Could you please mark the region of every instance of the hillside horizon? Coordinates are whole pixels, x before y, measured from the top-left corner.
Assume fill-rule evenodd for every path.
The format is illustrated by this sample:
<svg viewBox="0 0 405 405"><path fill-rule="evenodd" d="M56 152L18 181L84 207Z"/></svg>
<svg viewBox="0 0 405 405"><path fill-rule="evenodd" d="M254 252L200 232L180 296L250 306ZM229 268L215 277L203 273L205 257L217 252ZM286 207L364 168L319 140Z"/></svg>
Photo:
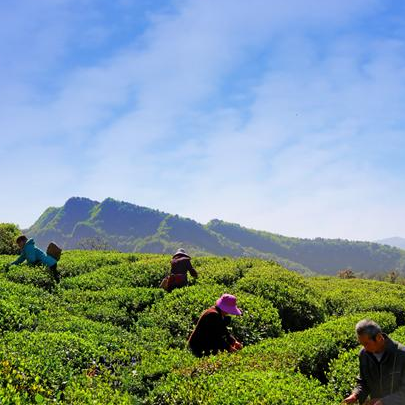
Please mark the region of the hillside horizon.
<svg viewBox="0 0 405 405"><path fill-rule="evenodd" d="M395 237L391 237L378 240L374 241L377 243L384 244L401 249L405 249L405 238L396 236Z"/></svg>
<svg viewBox="0 0 405 405"><path fill-rule="evenodd" d="M161 253L172 254L180 245L188 250L191 255L209 255L239 257L257 257L278 262L288 268L307 274L315 273L333 274L342 269L350 268L355 272L374 273L394 270L403 272L405 268L405 251L392 247L371 242L351 241L343 239L305 238L288 237L274 233L247 228L235 223L229 223L218 219L214 219L205 224L186 218L141 206L108 198L100 202L83 197L70 197L62 207L48 207L32 226L25 230L27 235L35 238L39 246L44 247L51 239L66 249L92 249L91 244L95 241L101 244L103 248L129 252Z"/></svg>

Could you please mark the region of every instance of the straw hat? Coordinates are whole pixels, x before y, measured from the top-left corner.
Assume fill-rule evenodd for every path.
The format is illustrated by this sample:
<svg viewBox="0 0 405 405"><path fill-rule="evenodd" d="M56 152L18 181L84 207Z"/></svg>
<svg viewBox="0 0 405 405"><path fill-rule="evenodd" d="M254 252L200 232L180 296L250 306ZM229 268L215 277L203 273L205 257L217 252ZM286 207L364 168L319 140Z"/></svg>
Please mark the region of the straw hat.
<svg viewBox="0 0 405 405"><path fill-rule="evenodd" d="M182 256L190 257L183 248L179 248L175 253L173 256L181 255Z"/></svg>

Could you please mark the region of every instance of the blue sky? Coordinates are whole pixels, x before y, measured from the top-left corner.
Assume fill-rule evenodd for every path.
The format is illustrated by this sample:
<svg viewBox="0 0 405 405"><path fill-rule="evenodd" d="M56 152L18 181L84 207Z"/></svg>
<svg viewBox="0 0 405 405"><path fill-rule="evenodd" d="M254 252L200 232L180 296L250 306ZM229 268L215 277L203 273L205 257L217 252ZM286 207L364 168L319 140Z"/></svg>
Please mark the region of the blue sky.
<svg viewBox="0 0 405 405"><path fill-rule="evenodd" d="M1 136L0 159L2 194L0 201L0 222L13 222L27 228L49 206L61 206L70 196L85 196L99 201L109 197L189 217L204 223L215 217L250 227L292 236L370 240L405 235L405 2L387 0L203 0L156 1L138 0L7 0L0 3L0 108Z"/></svg>

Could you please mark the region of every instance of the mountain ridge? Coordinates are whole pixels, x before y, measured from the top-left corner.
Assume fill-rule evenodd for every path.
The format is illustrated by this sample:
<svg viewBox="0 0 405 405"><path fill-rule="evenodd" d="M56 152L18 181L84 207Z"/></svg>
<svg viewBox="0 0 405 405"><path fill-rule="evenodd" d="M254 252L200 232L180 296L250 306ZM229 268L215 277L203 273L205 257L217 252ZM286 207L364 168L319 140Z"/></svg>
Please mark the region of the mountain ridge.
<svg viewBox="0 0 405 405"><path fill-rule="evenodd" d="M377 240L376 243L378 243L388 245L392 247L396 247L400 249L405 249L405 238L400 237L396 236L396 237L385 238L380 240Z"/></svg>
<svg viewBox="0 0 405 405"><path fill-rule="evenodd" d="M192 219L129 203L108 198L100 202L83 197L73 197L68 199L62 207L48 207L32 226L25 231L28 236L35 238L39 246L45 246L51 239L66 249L86 248L85 242L91 240L103 241L103 245L125 252L173 253L180 245L186 248L192 255L249 256L277 261L286 267L307 274L315 273L334 274L340 270L349 268L356 272L373 273L394 270L405 271L405 251L373 242L350 241L342 239L326 239L320 238L310 239L289 237L265 231L250 229L237 224L214 219L204 225Z"/></svg>

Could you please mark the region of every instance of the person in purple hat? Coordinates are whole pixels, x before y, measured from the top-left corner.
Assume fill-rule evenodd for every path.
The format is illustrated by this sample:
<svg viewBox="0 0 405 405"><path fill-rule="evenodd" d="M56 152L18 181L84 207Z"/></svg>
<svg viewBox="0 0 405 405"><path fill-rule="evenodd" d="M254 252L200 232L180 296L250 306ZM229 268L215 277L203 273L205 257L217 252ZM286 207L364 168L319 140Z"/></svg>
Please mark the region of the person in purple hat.
<svg viewBox="0 0 405 405"><path fill-rule="evenodd" d="M171 260L171 282L168 291L171 291L175 288L183 287L188 284L187 273L189 272L193 278L199 277L196 271L193 267L191 263L191 258L182 247L176 251Z"/></svg>
<svg viewBox="0 0 405 405"><path fill-rule="evenodd" d="M230 333L227 328L230 318L228 315L241 315L242 313L236 304L236 297L229 294L223 294L216 302L216 304L203 312L199 319L195 328L188 340L188 345L195 356L200 357L212 354L216 354L220 351L224 351L233 352L242 348L242 344L235 339Z"/></svg>

